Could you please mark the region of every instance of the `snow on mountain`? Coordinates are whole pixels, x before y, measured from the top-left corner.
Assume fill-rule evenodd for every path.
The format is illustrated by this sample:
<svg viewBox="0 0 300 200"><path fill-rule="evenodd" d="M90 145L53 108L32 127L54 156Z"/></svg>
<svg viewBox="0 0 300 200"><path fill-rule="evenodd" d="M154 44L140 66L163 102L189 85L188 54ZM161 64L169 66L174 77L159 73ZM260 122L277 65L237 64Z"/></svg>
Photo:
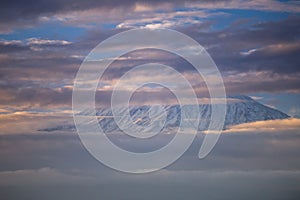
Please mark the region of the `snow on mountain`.
<svg viewBox="0 0 300 200"><path fill-rule="evenodd" d="M231 125L241 124L242 123L276 119L282 119L289 118L289 116L282 112L272 108L266 106L254 100L250 97L245 95L234 95L227 98L231 100L227 104L227 115L226 113L224 128ZM142 106L132 106L128 109L133 122L138 125L142 126L146 126L151 123L151 119L149 116L149 111L151 106L144 105ZM163 128L166 130L180 126L181 114L181 109L180 105L169 105L163 107L165 111L166 121ZM108 109L99 109L96 113L97 116L99 116L99 123L104 132L108 133L120 130L114 119L112 114L112 110ZM198 130L207 130L211 119L211 104L200 104L199 107L200 122L199 125ZM40 131L76 130L75 129L74 125L63 125L56 127L43 129ZM120 116L125 115L126 109L119 110ZM195 105L185 105L190 107L191 113ZM82 115L88 115L88 111L80 113Z"/></svg>

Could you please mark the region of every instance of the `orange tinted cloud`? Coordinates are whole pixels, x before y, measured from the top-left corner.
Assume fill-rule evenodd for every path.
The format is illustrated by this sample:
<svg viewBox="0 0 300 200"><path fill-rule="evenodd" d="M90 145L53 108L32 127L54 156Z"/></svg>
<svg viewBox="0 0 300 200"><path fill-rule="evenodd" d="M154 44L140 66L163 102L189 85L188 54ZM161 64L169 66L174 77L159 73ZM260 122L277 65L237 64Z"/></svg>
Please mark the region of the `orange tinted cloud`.
<svg viewBox="0 0 300 200"><path fill-rule="evenodd" d="M236 132L240 132L259 131L257 130L262 131L269 132L281 130L300 130L300 119L296 118L290 118L288 119L283 119L273 120L261 121L246 123L232 126L227 130L223 132L225 133Z"/></svg>

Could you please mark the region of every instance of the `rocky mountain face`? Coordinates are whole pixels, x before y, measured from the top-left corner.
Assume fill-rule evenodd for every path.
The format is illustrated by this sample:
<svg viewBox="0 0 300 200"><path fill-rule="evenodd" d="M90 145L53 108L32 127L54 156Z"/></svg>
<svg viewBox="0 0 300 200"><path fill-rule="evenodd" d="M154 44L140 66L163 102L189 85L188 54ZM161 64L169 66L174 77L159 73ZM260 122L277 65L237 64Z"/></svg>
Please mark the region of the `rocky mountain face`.
<svg viewBox="0 0 300 200"><path fill-rule="evenodd" d="M243 95L236 95L234 96L229 96L230 101L228 101L227 106L224 128L233 125L250 122L260 121L265 120L282 119L289 118L289 116L282 112L259 103L250 97ZM128 109L133 122L140 126L146 126L151 123L151 119L149 116L149 111L151 108L151 106L143 105L145 106L132 106ZM99 109L96 113L97 116L99 116L99 123L104 132L108 133L116 131L120 131L118 126L113 117L112 110L110 109ZM166 120L163 128L167 130L169 129L178 127L180 125L181 117L181 109L180 105L169 105L164 107ZM198 105L188 105L192 113L194 106L199 106L200 123L199 124L198 130L205 130L208 128L211 118L211 110L212 108L210 104L202 104ZM75 129L75 125L63 125L55 127L43 129L40 131L49 131L70 130ZM119 113L125 115L126 109L122 109ZM80 114L84 115L88 115L90 113L88 111Z"/></svg>

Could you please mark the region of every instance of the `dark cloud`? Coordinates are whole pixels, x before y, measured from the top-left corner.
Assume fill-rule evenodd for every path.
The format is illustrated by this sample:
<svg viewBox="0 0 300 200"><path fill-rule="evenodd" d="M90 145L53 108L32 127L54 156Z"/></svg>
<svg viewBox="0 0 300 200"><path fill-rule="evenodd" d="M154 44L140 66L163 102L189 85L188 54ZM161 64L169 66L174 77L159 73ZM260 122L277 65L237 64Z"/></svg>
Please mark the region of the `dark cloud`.
<svg viewBox="0 0 300 200"><path fill-rule="evenodd" d="M225 29L218 32L199 32L196 26L187 28L179 29L197 40L201 44L207 47L209 52L217 64L221 71L235 71L239 72L256 71L269 71L275 73L281 73L286 74L299 73L300 60L298 55L300 52L300 33L299 16L291 16L286 19L274 22L267 22L255 24L248 27L240 26L240 24L235 24ZM245 52L251 52L252 49L254 53L245 54Z"/></svg>
<svg viewBox="0 0 300 200"><path fill-rule="evenodd" d="M292 15L288 18L278 21L266 22L249 25L247 20L238 20L225 29L218 31L208 31L215 22L209 21L203 24L184 27L175 27L180 31L184 32L206 47L222 73L228 93L243 93L258 92L299 91L299 72L300 31L299 26L300 16ZM2 104L15 104L10 100L14 99L14 103L29 103L33 105L70 104L71 100L71 91L63 87L72 85L82 60L98 43L110 36L127 29L90 29L82 38L72 42L49 40L41 38L33 38L23 41L0 41L0 60L1 94L8 94L1 98ZM92 7L109 7L114 5L115 1L89 2L80 2L70 1L66 7L66 1L44 1L28 4L23 7L23 1L18 4L8 3L7 10L0 15L14 7L15 11L0 20L24 18L30 19L45 13L56 13L79 9L81 5L83 10ZM191 65L183 59L161 51L151 56L152 51L142 51L126 54L132 59L115 61L105 74L106 81L118 78L134 66L150 62L156 62L172 66L180 72L189 73L193 71ZM100 98L106 103L109 99L110 91L101 92ZM243 78L245 73L250 73L249 77L253 76L253 80ZM265 73L263 76L257 77L252 72ZM206 90L205 85L199 85L199 91ZM129 1L128 6L132 6L136 1ZM125 5L127 1L119 4Z"/></svg>
<svg viewBox="0 0 300 200"><path fill-rule="evenodd" d="M132 12L136 3L140 3L146 5L158 5L162 3L161 1L157 0L152 1L146 0L126 0L122 1L118 0L100 0L102 1L92 0L83 1L77 0L55 0L51 1L43 0L36 1L30 0L25 1L19 0L14 0L12 1L6 1L2 2L0 10L0 21L2 24L0 27L3 31L8 31L15 27L29 27L37 25L39 22L39 17L50 17L56 14L60 14L71 11L81 11L98 8L104 12L105 10L110 9L120 8L127 11L127 13ZM175 1L169 0L171 1L164 1L164 3L169 3L178 6L184 3L186 1L173 0Z"/></svg>
<svg viewBox="0 0 300 200"><path fill-rule="evenodd" d="M266 92L275 93L279 91L286 92L295 92L295 93L299 92L300 88L299 87L300 83L300 79L287 79L283 78L281 79L268 80L252 81L231 81L229 80L225 82L225 86L227 93L232 94L246 94L260 92Z"/></svg>
<svg viewBox="0 0 300 200"><path fill-rule="evenodd" d="M57 84L56 85L67 80L71 80L74 78L82 60L78 57L76 57L77 53L74 49L73 44L63 40L48 40L36 39L34 42L30 41L0 41L0 76L2 81L0 85L15 87L19 88L31 86L46 87L50 87L49 85Z"/></svg>
<svg viewBox="0 0 300 200"><path fill-rule="evenodd" d="M72 90L67 88L63 88L58 90L48 88L34 87L23 88L23 89L15 87L5 87L1 86L0 91L1 95L0 102L3 105L15 107L22 107L24 106L28 108L36 107L37 108L51 108L67 106L71 106Z"/></svg>
<svg viewBox="0 0 300 200"><path fill-rule="evenodd" d="M137 2L145 5L162 4L161 0L122 0L124 1L116 0L103 0L99 1L93 0L82 1L78 0L65 0L61 1L57 0L52 1L42 0L37 1L29 0L25 1L17 0L13 0L11 1L6 1L2 2L1 13L1 18L3 21L8 20L15 20L25 18L23 19L33 18L39 16L43 14L47 14L52 13L50 14L75 10L84 10L92 8L107 8L105 9L113 8L121 6L127 7L134 6ZM187 2L195 2L198 0L187 0L183 1L177 0L168 0L163 3L170 3L179 6ZM225 0L214 0L214 2L222 2ZM201 2L213 2L211 1L198 1Z"/></svg>
<svg viewBox="0 0 300 200"><path fill-rule="evenodd" d="M23 45L22 43L14 42L6 42L0 41L0 54L5 54L15 52L26 51L30 50L29 46Z"/></svg>

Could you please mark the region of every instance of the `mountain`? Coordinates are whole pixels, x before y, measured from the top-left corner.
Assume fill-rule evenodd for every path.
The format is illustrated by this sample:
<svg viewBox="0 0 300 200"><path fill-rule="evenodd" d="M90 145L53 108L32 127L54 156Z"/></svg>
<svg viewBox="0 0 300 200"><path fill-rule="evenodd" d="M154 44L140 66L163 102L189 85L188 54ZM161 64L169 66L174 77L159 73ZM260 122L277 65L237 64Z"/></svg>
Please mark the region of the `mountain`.
<svg viewBox="0 0 300 200"><path fill-rule="evenodd" d="M254 100L250 97L245 95L236 95L232 96L229 96L229 98L234 99L241 100L239 101L230 103L230 101L227 105L227 111L225 123L226 126L230 125L234 125L243 123L259 121L278 119L285 119L291 117L286 114L280 111L270 107L264 105Z"/></svg>
<svg viewBox="0 0 300 200"><path fill-rule="evenodd" d="M245 95L235 95L233 96L228 96L227 106L227 110L225 120L224 128L233 125L250 122L278 119L282 119L289 118L287 114L259 103L250 97ZM165 111L166 121L164 126L164 130L178 127L180 123L181 117L181 109L180 105L169 105L167 106L163 106ZM149 115L149 109L152 107L145 105L141 106L133 106L129 107L130 115L132 119L137 125L144 126L150 124L151 122ZM112 111L109 109L99 109L96 113L97 116L102 116L99 119L99 123L104 132L108 133L120 130L113 118ZM208 126L210 122L211 112L211 104L200 104L199 107L200 122L199 125L198 130L207 130ZM59 126L50 128L42 129L39 131L48 131L71 130L75 130L75 125L63 125ZM121 117L126 111L125 109L119 109ZM191 108L187 109L193 111L193 107L197 105L186 105ZM91 112L88 111L80 113L82 115L87 115Z"/></svg>

